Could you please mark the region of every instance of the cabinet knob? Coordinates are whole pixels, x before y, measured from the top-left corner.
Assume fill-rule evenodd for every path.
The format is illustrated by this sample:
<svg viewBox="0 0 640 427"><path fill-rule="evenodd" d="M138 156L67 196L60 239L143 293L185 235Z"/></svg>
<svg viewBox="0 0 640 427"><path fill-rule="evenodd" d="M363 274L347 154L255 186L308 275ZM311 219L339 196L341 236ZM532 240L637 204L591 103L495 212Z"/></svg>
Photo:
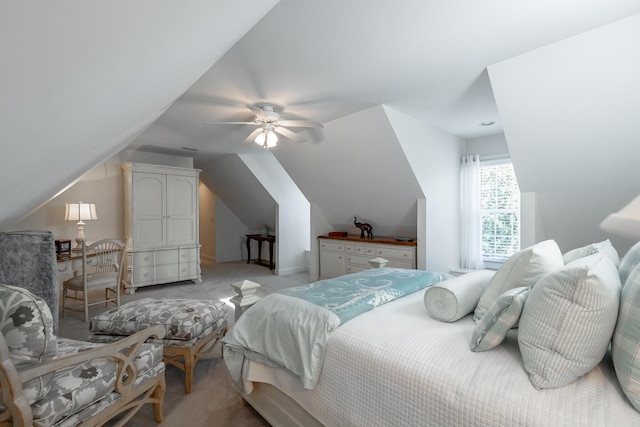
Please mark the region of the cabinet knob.
<svg viewBox="0 0 640 427"><path fill-rule="evenodd" d="M338 259L342 259L343 257L342 256L338 256Z"/></svg>
<svg viewBox="0 0 640 427"><path fill-rule="evenodd" d="M186 258L187 256L187 254L185 253L181 255L183 256L181 257Z"/></svg>
<svg viewBox="0 0 640 427"><path fill-rule="evenodd" d="M145 272L144 275L145 277L149 277L150 275L150 273L149 272Z"/></svg>
<svg viewBox="0 0 640 427"><path fill-rule="evenodd" d="M145 261L149 261L150 259L147 255L144 259Z"/></svg>

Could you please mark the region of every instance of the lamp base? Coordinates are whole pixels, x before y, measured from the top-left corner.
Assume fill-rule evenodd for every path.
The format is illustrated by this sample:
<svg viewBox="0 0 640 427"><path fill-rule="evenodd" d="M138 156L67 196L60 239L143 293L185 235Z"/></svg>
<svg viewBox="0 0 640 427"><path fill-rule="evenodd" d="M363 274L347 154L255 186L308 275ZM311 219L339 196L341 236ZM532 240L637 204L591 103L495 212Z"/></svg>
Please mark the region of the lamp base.
<svg viewBox="0 0 640 427"><path fill-rule="evenodd" d="M76 245L75 249L79 249L82 247L82 243L86 241L86 237L84 231L84 227L85 223L83 221L79 221L77 225L78 225L78 231L76 237L75 236Z"/></svg>

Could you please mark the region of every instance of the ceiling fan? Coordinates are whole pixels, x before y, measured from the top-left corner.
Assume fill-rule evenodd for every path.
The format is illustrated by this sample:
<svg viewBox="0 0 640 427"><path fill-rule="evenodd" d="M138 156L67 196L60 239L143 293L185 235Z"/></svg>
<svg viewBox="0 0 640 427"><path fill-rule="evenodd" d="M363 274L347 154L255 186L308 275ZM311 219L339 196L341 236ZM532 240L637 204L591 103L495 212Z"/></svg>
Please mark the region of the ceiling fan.
<svg viewBox="0 0 640 427"><path fill-rule="evenodd" d="M281 120L279 112L280 108L267 103L263 104L249 105L248 107L255 115L254 121L240 122L205 122L206 125L216 124L253 125L258 126L242 143L244 144L252 141L265 148L276 147L278 139L277 133L287 138L296 142L302 142L306 139L286 128L289 127L323 128L323 123L318 121L296 120Z"/></svg>

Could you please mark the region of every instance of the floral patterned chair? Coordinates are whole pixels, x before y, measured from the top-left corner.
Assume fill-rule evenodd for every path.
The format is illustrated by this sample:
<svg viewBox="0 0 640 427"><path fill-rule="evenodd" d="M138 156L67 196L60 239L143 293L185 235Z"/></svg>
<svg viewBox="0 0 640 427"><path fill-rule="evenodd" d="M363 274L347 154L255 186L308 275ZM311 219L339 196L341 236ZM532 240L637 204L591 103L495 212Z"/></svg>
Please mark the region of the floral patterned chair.
<svg viewBox="0 0 640 427"><path fill-rule="evenodd" d="M163 422L163 401L165 388L164 365L161 345L143 342L151 337L162 338L164 333L161 327L148 328L116 343L108 344L90 343L55 337L52 314L44 300L23 288L0 284L0 426L87 426L102 425L118 415L116 426L122 426L146 403L152 403L156 422Z"/></svg>

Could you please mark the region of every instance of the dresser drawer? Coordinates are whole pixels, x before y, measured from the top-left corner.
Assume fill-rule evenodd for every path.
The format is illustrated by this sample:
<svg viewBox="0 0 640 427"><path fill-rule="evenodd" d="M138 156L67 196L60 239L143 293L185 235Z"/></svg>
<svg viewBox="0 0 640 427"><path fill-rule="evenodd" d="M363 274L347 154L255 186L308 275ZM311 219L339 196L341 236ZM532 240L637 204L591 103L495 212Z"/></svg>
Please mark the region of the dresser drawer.
<svg viewBox="0 0 640 427"><path fill-rule="evenodd" d="M343 252L345 247L346 246L342 243L338 243L328 242L321 241L323 242L320 242L320 250L322 251L326 251Z"/></svg>
<svg viewBox="0 0 640 427"><path fill-rule="evenodd" d="M138 267L146 267L154 265L154 252L137 252L133 254L133 264L137 270Z"/></svg>
<svg viewBox="0 0 640 427"><path fill-rule="evenodd" d="M346 268L346 274L350 274L359 272L364 271L369 269L370 268L358 265L347 265Z"/></svg>
<svg viewBox="0 0 640 427"><path fill-rule="evenodd" d="M153 265L149 267L145 267L137 268L133 271L133 281L135 285L153 283L154 279L155 279L154 274L154 270Z"/></svg>
<svg viewBox="0 0 640 427"><path fill-rule="evenodd" d="M180 250L179 248L179 260L180 264L187 263L195 263L197 260L197 249L195 248L189 248L185 249L181 248Z"/></svg>
<svg viewBox="0 0 640 427"><path fill-rule="evenodd" d="M179 257L178 249L172 249L168 250L160 250L155 252L155 265L170 264L174 264L178 263Z"/></svg>
<svg viewBox="0 0 640 427"><path fill-rule="evenodd" d="M413 255L414 251L410 249L400 249L385 247L378 247L375 254L380 257L388 259L397 259L412 262L414 257Z"/></svg>
<svg viewBox="0 0 640 427"><path fill-rule="evenodd" d="M197 266L195 262L191 263L187 263L185 264L181 263L179 267L179 280L188 280L193 279L196 277L197 273Z"/></svg>
<svg viewBox="0 0 640 427"><path fill-rule="evenodd" d="M355 245L354 248L354 254L359 255L363 255L367 252L365 250L366 246L362 245Z"/></svg>
<svg viewBox="0 0 640 427"><path fill-rule="evenodd" d="M368 261L374 258L374 257L361 256L353 255L347 255L346 258L346 262L347 264L351 264L360 265L366 268L372 268L371 263L370 265Z"/></svg>

